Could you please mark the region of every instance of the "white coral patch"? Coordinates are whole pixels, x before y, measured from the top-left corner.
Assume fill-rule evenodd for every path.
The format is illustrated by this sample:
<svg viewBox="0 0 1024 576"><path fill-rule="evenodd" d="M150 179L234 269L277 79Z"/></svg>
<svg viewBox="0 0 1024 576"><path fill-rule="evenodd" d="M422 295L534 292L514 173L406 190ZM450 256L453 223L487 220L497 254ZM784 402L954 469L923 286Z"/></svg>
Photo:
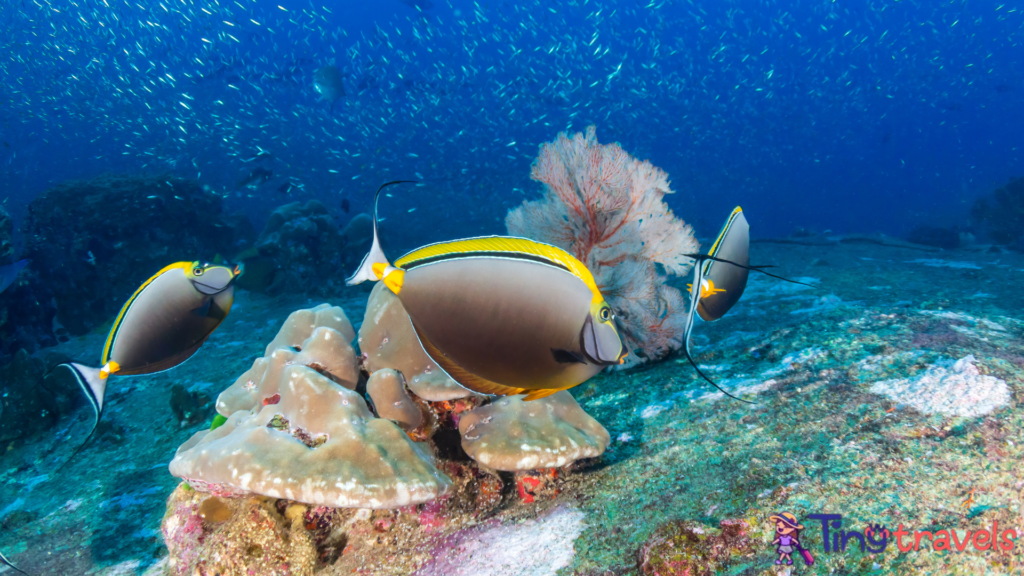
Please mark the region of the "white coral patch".
<svg viewBox="0 0 1024 576"><path fill-rule="evenodd" d="M989 375L982 375L974 363L976 359L971 354L959 360L940 359L917 376L908 378L884 380L873 383L870 388L872 392L886 396L899 403L908 405L923 413L939 413L965 417L976 417L986 415L1009 402L1009 390L1005 381Z"/></svg>
<svg viewBox="0 0 1024 576"><path fill-rule="evenodd" d="M570 565L575 554L573 543L586 527L583 513L573 507L561 506L537 518L513 525L495 527L484 530L471 530L464 532L460 542L452 549L435 555L435 560L418 571L415 576L501 576L513 574L523 576L549 576Z"/></svg>

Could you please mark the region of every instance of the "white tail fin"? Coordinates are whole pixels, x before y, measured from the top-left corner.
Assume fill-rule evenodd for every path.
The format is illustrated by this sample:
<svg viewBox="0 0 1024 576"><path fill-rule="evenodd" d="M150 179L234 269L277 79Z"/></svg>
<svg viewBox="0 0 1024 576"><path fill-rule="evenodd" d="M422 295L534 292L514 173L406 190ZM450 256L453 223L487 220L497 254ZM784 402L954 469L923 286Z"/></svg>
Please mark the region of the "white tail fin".
<svg viewBox="0 0 1024 576"><path fill-rule="evenodd" d="M76 380L94 408L97 420L102 412L106 385L107 380L101 369L90 367L75 363L67 363L66 365L72 372Z"/></svg>
<svg viewBox="0 0 1024 576"><path fill-rule="evenodd" d="M392 181L381 185L376 192L374 198L373 225L373 240L369 253L365 256L356 272L345 281L348 286L359 284L365 281L378 281L382 276L377 274L373 269L375 264L382 264L381 270L391 267L380 246L379 241L377 225L377 205L380 194L383 189L394 184L407 183L419 183L416 181Z"/></svg>

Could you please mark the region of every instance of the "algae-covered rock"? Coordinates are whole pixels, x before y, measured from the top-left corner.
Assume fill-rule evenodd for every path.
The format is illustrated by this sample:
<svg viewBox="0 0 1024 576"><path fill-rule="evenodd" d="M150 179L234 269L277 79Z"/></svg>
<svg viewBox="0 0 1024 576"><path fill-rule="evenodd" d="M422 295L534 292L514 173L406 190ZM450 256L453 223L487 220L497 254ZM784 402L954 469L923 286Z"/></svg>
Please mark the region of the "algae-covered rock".
<svg viewBox="0 0 1024 576"><path fill-rule="evenodd" d="M24 437L52 425L56 418L57 406L54 398L49 395L39 386L45 372L45 367L42 360L30 357L26 350L20 349L13 356L10 362L0 368L0 441Z"/></svg>
<svg viewBox="0 0 1024 576"><path fill-rule="evenodd" d="M168 497L167 510L161 525L163 537L169 551L168 572L174 576L212 575L285 574L296 576L311 575L316 567L316 551L312 541L301 522L301 518L288 518L275 509L273 500L262 498L225 499L189 489L183 483Z"/></svg>
<svg viewBox="0 0 1024 576"><path fill-rule="evenodd" d="M744 520L722 520L719 530L693 521L676 521L659 526L638 553L638 569L645 576L712 576L721 572L739 557L746 556L758 551L750 534L750 527Z"/></svg>
<svg viewBox="0 0 1024 576"><path fill-rule="evenodd" d="M341 256L345 240L333 217L325 206L317 200L310 200L304 204L296 202L281 206L271 214L254 247L260 258L267 259L280 270L274 277L274 282L263 289L272 293L288 292L302 292L317 294L332 292L343 285L344 276Z"/></svg>
<svg viewBox="0 0 1024 576"><path fill-rule="evenodd" d="M23 225L26 248L24 256L33 260L32 268L38 273L39 285L52 292L59 322L74 335L84 334L112 317L140 284L165 266L177 261L212 260L216 254L230 254L236 250L236 242L245 237L245 223L224 216L221 198L194 181L171 177L103 176L92 180L66 182L43 192L29 204L27 218Z"/></svg>

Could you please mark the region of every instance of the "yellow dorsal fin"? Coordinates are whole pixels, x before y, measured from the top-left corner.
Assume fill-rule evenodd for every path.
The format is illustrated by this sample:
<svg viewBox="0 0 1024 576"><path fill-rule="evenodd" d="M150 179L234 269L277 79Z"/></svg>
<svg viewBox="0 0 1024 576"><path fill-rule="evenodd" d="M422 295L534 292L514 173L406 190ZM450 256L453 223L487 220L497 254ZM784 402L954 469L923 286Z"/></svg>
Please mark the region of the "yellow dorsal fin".
<svg viewBox="0 0 1024 576"><path fill-rule="evenodd" d="M433 360L454 380L466 388L483 394L512 395L523 393L523 389L501 385L474 375L452 361L433 345L423 334L416 330L419 340L428 356Z"/></svg>
<svg viewBox="0 0 1024 576"><path fill-rule="evenodd" d="M467 257L493 256L538 261L564 269L582 280L592 291L596 302L603 299L591 273L583 263L561 248L527 239L514 237L488 236L438 243L425 246L407 254L395 262L394 266L407 270L428 263Z"/></svg>

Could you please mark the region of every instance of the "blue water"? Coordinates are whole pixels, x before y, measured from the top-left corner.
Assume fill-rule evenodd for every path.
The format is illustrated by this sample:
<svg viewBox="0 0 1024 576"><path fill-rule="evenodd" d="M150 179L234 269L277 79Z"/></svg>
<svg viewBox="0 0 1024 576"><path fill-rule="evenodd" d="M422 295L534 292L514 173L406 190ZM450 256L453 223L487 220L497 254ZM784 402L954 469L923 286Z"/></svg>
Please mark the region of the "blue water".
<svg viewBox="0 0 1024 576"><path fill-rule="evenodd" d="M883 231L897 236L920 224L963 225L972 200L1021 173L1024 78L1021 59L1024 12L1007 2L887 1L707 2L675 0L534 2L441 0L354 2L126 0L13 0L1 4L0 200L19 221L32 198L56 182L106 173L166 172L196 178L228 198L228 209L245 212L258 225L277 204L316 197L335 210L347 198L355 211L367 209L373 187L388 179L421 177L432 185L381 208L394 227L426 242L439 226L464 233L502 232L505 212L540 189L528 176L539 145L563 130L579 131L595 123L601 142L613 141L669 172L676 192L669 204L703 236L713 234L725 212L738 203L748 212L755 236L783 236L798 227L839 232ZM312 71L333 61L343 70L348 95L330 110L312 89ZM254 166L242 161L262 150L271 151L275 185L237 191L234 184ZM275 190L284 179L299 187L284 195Z"/></svg>

